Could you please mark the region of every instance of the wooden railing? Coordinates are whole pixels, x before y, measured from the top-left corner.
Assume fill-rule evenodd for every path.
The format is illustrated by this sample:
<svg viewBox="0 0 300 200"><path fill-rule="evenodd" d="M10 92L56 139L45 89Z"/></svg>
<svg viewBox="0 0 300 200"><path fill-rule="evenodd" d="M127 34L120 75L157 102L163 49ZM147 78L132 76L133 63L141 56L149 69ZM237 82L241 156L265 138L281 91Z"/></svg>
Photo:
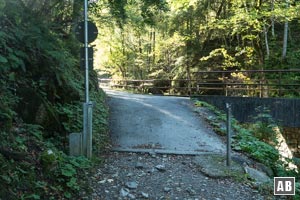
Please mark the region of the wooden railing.
<svg viewBox="0 0 300 200"><path fill-rule="evenodd" d="M169 95L178 95L182 96L199 95L213 95L236 96L274 97L291 96L300 96L300 69L293 69L289 70L252 70L230 71L200 71L192 74L194 78L190 80L186 79L178 79L172 80L168 79L160 80L155 79L153 80L139 80L117 79L99 79L100 85L102 87L120 88L128 90L133 90L140 93L147 93Z"/></svg>

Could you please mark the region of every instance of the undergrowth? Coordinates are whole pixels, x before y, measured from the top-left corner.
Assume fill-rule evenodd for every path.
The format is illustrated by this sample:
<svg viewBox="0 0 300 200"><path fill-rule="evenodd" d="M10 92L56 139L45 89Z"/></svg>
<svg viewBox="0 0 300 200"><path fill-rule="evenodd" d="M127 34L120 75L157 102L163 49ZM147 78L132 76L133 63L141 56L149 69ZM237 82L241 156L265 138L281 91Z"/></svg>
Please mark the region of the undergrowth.
<svg viewBox="0 0 300 200"><path fill-rule="evenodd" d="M296 177L296 189L298 192L294 198L295 199L299 199L300 185L300 177L299 173L295 170L291 170L287 168L290 161L292 164L294 160L288 160L287 159L288 163L281 161L281 157L278 151L275 147L276 143L276 134L273 128L277 125L269 114L267 109L257 108L264 111L257 115L258 116L253 116L254 122L247 124L241 124L236 120L233 117L231 122L232 126L232 129L234 133L232 137L232 148L237 151L241 151L246 153L252 158L264 164L272 169L274 173L274 176L283 177ZM223 125L226 121L226 114L215 107L205 102L196 100L194 102L196 107L205 107L209 109L215 115L211 116L207 116L208 122L212 125L216 132L224 136L226 134L226 130Z"/></svg>
<svg viewBox="0 0 300 200"><path fill-rule="evenodd" d="M93 162L83 157L76 157L68 156L67 145L64 145L66 138L55 135L49 137L43 126L35 124L30 124L22 122L15 113L12 119L12 125L7 129L0 130L0 161L1 165L0 172L0 199L71 199L75 199L84 191L87 195L89 192L87 172L93 167ZM95 100L96 104L94 108L93 129L94 130L93 151L96 159L107 145L108 136L107 135L107 110L103 103L104 96L98 93ZM81 131L82 123L81 112L82 114L81 102L76 105L64 104L58 104L56 109L68 117L62 123L67 132Z"/></svg>
<svg viewBox="0 0 300 200"><path fill-rule="evenodd" d="M10 1L0 1L0 52L0 194L0 199L6 200L27 199L78 199L80 192L89 193L87 172L92 168L94 163L83 157L73 157L68 155L68 135L73 132L82 132L82 103L84 99L84 75L79 66L79 44L75 39L67 24L61 27L62 21L71 22L72 11L66 7L58 13L52 11L42 15L38 3L34 9L25 1L18 0ZM98 88L97 75L94 71L90 71L90 87L91 99L95 105L93 111L93 150L95 158L106 148L108 139L108 131L107 122L108 112L104 102L105 98L104 92ZM57 5L65 5L63 1L57 1Z"/></svg>

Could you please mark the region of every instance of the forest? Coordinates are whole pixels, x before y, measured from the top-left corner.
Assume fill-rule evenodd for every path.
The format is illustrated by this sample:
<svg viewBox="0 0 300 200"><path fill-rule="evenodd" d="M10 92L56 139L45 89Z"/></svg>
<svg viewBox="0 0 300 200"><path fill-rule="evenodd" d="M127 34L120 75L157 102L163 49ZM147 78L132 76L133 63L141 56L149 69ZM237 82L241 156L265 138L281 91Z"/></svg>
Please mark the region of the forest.
<svg viewBox="0 0 300 200"><path fill-rule="evenodd" d="M300 40L299 31L299 1L253 0L238 0L234 1L222 0L188 0L166 1L147 1L138 0L125 2L115 1L108 1L112 5L109 12L103 4L100 16L94 16L94 20L98 23L100 30L99 40L95 45L98 53L95 54L96 65L100 70L104 77L109 77L125 79L155 79L178 80L182 79L189 80L199 79L199 72L212 71L271 70L299 69L299 44ZM245 83L253 83L255 74L235 72L225 77L230 81ZM299 84L299 73L283 74L283 82L292 82ZM278 79L278 74L265 74L262 78L274 80ZM211 75L204 78L225 79L221 76ZM298 96L299 92L295 91L283 96ZM279 94L271 94L268 96L279 96ZM108 19L115 18L113 23Z"/></svg>
<svg viewBox="0 0 300 200"><path fill-rule="evenodd" d="M227 70L286 69L300 69L300 1L293 0L132 0L89 0L89 18L96 23L99 31L98 39L91 45L95 48L94 61L94 70L90 70L90 85L91 99L95 104L93 119L94 141L94 155L99 155L108 148L108 110L105 104L105 94L98 86L98 77L113 77L125 79L193 79L199 71ZM94 163L101 162L96 156L90 161L83 157L68 157L68 135L73 132L80 132L82 128L82 103L84 99L84 72L80 68L79 50L82 45L76 40L74 32L76 25L83 20L83 0L0 0L0 171L0 199L75 199L83 191L88 192L86 171L91 168ZM282 77L287 80L300 81L300 73L295 73ZM230 74L241 81L250 81L246 74ZM300 93L293 93L289 95L295 97Z"/></svg>

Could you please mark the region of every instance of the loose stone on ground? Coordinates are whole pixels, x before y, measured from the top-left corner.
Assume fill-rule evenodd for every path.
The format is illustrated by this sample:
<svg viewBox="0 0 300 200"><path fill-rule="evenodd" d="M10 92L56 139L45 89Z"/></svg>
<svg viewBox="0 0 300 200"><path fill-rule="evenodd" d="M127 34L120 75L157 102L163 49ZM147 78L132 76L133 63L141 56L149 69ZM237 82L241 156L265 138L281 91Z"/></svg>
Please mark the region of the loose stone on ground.
<svg viewBox="0 0 300 200"><path fill-rule="evenodd" d="M132 189L137 189L138 185L138 183L134 181L130 181L132 182L127 182L126 185L127 188Z"/></svg>
<svg viewBox="0 0 300 200"><path fill-rule="evenodd" d="M197 199L202 200L207 199L218 200L216 199L229 200L233 199L236 200L264 200L273 199L273 196L266 194L262 194L250 185L242 183L230 178L210 178L199 170L199 165L195 163L195 156L162 155L158 154L154 157L149 154L123 153L111 153L104 158L105 162L94 174L90 184L94 192L92 199L97 200L149 199L158 200L174 199L183 200L193 200ZM137 161L142 163L143 167L137 167Z"/></svg>

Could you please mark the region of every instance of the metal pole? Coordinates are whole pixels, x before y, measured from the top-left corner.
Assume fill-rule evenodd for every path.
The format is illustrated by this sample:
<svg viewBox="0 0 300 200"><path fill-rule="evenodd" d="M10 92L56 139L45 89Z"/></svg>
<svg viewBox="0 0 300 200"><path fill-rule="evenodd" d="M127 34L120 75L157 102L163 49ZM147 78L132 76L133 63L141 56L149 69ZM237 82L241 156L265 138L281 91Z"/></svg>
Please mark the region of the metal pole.
<svg viewBox="0 0 300 200"><path fill-rule="evenodd" d="M228 103L226 103L227 113L227 121L226 125L227 135L227 155L226 164L229 168L231 164L231 105Z"/></svg>
<svg viewBox="0 0 300 200"><path fill-rule="evenodd" d="M87 111L88 121L87 125L88 123L87 138L87 145L86 154L87 158L91 158L92 156L92 115L93 103L91 102L89 102L87 106Z"/></svg>
<svg viewBox="0 0 300 200"><path fill-rule="evenodd" d="M83 126L82 143L82 154L83 156L87 156L87 142L88 138L87 134L88 130L88 104L84 102L83 105Z"/></svg>
<svg viewBox="0 0 300 200"><path fill-rule="evenodd" d="M86 0L84 2L84 31L85 29L84 34L85 32L84 37L86 38L84 38L85 56L85 102L88 103L89 103L89 77L88 60L88 1Z"/></svg>
<svg viewBox="0 0 300 200"><path fill-rule="evenodd" d="M83 126L82 143L82 147L83 155L87 157L89 157L92 155L88 153L89 146L87 146L91 143L89 140L89 132L90 128L89 128L91 125L89 121L89 111L88 113L89 107L89 79L88 50L88 1L84 0L84 39L85 59L85 102L83 105Z"/></svg>

